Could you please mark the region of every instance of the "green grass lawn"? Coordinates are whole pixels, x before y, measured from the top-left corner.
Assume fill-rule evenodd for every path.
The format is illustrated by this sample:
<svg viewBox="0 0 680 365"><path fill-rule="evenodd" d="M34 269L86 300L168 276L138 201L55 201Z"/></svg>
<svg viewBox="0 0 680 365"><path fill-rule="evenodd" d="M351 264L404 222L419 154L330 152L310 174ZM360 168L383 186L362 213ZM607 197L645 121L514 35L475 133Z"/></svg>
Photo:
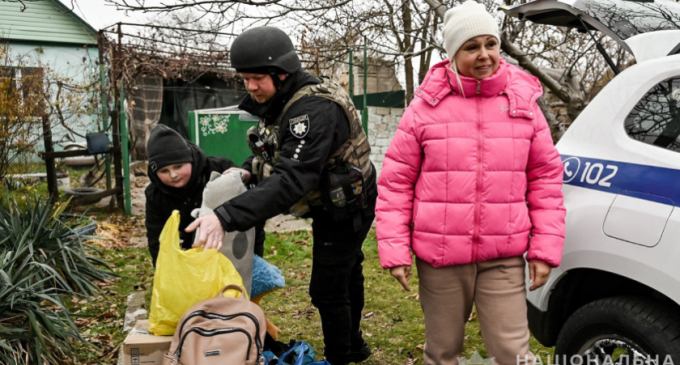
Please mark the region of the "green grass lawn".
<svg viewBox="0 0 680 365"><path fill-rule="evenodd" d="M422 363L422 346L425 342L422 312L417 297L417 290L408 293L385 271L380 268L377 252L375 234L372 230L364 245L366 260L364 264L366 299L362 327L367 341L373 349L373 356L364 364L373 365ZM323 354L322 335L318 311L311 305L308 292L312 260L312 236L307 232L267 234L265 259L281 269L286 279L286 288L265 296L261 304L268 318L282 330L280 340L286 343L289 339L304 340L313 346L320 361ZM147 290L147 307L153 278L153 271L146 248L139 249L103 250L101 254L111 262L120 278L104 285L102 296L91 303L74 303L74 310L92 317L78 319L83 335L99 347L95 348L78 345L78 364L115 364L114 350L126 336L122 331L126 296L134 290ZM469 357L476 349L485 357L485 350L477 318L473 314L473 318L466 328L465 356ZM532 338L531 350L545 360L553 350L542 346ZM417 272L411 280L412 287L417 288Z"/></svg>

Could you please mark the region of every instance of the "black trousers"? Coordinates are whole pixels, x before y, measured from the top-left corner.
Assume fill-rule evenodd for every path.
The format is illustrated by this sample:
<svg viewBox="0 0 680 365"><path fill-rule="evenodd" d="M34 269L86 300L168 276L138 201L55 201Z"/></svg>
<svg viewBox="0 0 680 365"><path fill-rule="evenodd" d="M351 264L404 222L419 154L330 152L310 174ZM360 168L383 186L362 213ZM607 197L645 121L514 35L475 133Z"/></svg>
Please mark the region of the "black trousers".
<svg viewBox="0 0 680 365"><path fill-rule="evenodd" d="M264 245L266 237L266 234L264 228L265 224L260 224L262 225L256 225L255 228L255 238L254 253L262 258L263 256L264 258Z"/></svg>
<svg viewBox="0 0 680 365"><path fill-rule="evenodd" d="M364 257L362 245L371 227L375 215L363 216L363 227L355 233L352 219L336 222L326 211L313 215L313 265L309 292L314 306L318 309L321 316L326 358L333 365L346 363L351 347L361 346L360 323L364 306L364 279L362 268Z"/></svg>

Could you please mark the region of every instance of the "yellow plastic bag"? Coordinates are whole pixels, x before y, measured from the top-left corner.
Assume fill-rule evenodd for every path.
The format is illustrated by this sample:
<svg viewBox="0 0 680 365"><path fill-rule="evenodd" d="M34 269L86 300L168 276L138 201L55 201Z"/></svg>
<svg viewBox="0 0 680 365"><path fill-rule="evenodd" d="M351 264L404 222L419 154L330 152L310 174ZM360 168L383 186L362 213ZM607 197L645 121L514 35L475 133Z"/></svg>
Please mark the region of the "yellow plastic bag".
<svg viewBox="0 0 680 365"><path fill-rule="evenodd" d="M203 251L203 248L192 249L185 251L181 249L178 230L180 221L179 212L175 210L165 225L160 237L160 249L155 273L150 314L150 332L156 335L173 335L179 320L184 313L197 303L203 300L217 296L226 285L233 284L243 286L242 278L228 258L214 249ZM225 297L238 297L240 292L233 290L229 290L225 292Z"/></svg>

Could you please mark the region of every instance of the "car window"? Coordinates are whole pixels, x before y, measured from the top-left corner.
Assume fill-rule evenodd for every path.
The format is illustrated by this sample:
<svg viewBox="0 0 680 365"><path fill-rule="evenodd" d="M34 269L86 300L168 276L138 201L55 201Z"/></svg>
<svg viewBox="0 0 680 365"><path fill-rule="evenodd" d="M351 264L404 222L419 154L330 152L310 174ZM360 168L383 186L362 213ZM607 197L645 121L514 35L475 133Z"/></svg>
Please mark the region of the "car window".
<svg viewBox="0 0 680 365"><path fill-rule="evenodd" d="M640 100L625 120L625 128L628 135L632 138L642 142L680 152L680 76L665 80L658 84Z"/></svg>
<svg viewBox="0 0 680 365"><path fill-rule="evenodd" d="M623 40L638 34L656 31L680 29L680 3L669 0L656 0L652 1L646 0L631 1L617 0L576 0L573 5L577 9L593 17L613 31Z"/></svg>

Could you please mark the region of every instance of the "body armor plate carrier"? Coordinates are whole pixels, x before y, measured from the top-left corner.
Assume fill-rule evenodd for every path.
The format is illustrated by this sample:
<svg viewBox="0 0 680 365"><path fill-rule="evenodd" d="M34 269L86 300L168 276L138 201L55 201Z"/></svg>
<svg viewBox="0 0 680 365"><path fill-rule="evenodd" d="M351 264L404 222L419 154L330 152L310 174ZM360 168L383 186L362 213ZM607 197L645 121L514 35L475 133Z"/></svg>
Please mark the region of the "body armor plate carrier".
<svg viewBox="0 0 680 365"><path fill-rule="evenodd" d="M326 163L326 168L340 163L347 162L361 169L365 182L373 170L370 160L370 147L367 137L364 132L360 115L347 92L339 85L326 78L319 78L320 84L304 86L294 94L290 101L286 104L276 121L272 124L267 125L264 120L260 119L258 126L250 129L247 136L249 145L255 156L252 165L253 173L261 181L271 175L280 153L280 129L283 116L293 104L304 97L313 96L321 97L332 101L341 106L349 122L350 130L350 138L346 141L331 155ZM313 190L291 208L290 212L293 216L300 217L308 213L311 207L322 206L320 186L318 184Z"/></svg>

